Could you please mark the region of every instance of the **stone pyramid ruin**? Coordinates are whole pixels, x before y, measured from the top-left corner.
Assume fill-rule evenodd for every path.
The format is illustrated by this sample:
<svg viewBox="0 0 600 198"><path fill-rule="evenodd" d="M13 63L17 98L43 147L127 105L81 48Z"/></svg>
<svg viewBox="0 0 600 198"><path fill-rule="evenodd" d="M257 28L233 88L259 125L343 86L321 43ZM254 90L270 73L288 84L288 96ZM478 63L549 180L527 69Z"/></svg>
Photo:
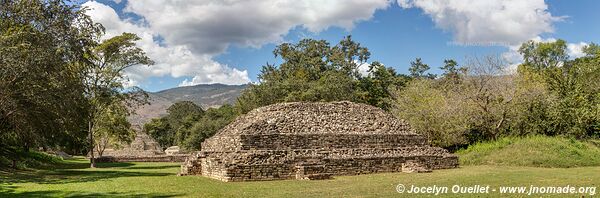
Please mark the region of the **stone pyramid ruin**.
<svg viewBox="0 0 600 198"><path fill-rule="evenodd" d="M122 156L148 156L163 155L166 153L162 149L158 142L157 142L151 137L149 135L142 131L140 126L135 125L131 127L136 131L136 135L133 141L128 145L123 145L122 148L117 149L113 148L108 148L104 150L103 156L121 157Z"/></svg>
<svg viewBox="0 0 600 198"><path fill-rule="evenodd" d="M326 103L322 102L308 103L297 102L277 104L259 108L239 117L212 137L202 143L201 151L190 156L182 166L180 175L201 175L224 181L245 181L291 179L324 179L334 175L349 175L386 172L426 172L436 169L454 168L458 166L458 158L444 149L428 146L427 141L424 137L413 132L407 123L394 117L381 109L368 105L349 102L336 102Z"/></svg>

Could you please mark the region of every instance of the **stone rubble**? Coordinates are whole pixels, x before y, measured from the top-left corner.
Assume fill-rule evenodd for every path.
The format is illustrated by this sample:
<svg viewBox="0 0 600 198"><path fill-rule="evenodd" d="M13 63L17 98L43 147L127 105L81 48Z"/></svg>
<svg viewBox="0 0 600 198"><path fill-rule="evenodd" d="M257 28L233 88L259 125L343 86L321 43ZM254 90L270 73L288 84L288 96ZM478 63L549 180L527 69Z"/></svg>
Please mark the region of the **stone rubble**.
<svg viewBox="0 0 600 198"><path fill-rule="evenodd" d="M140 130L136 130L136 136L134 140L128 145L123 145L121 149L108 148L104 150L103 155L104 156L118 157L123 156L151 156L164 155L165 153L157 142L151 137L145 133ZM98 156L97 152L95 155Z"/></svg>

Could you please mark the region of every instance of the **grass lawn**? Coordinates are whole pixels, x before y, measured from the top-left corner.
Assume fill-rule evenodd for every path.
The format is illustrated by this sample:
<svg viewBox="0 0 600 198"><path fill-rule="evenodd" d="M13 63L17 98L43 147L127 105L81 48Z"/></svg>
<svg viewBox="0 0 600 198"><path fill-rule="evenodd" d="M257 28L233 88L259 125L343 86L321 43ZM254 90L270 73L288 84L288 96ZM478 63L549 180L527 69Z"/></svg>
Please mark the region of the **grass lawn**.
<svg viewBox="0 0 600 198"><path fill-rule="evenodd" d="M600 167L562 168L548 168L493 166L466 166L458 169L444 170L437 170L431 173L412 174L402 173L391 173L350 176L338 176L331 180L311 181L286 180L280 181L226 183L198 176L178 177L179 163L108 163L98 164L102 168L89 169L86 159L79 158L68 162L53 170L36 170L12 172L4 171L0 172L0 197L63 197L67 196L84 197L130 197L134 196L147 197L177 197L181 196L194 197L351 197L415 197L414 195L397 193L395 189L398 184L425 186L430 186L434 185L451 187L456 184L464 186L475 185L489 185L493 188L501 186L527 186L531 185L542 186L600 186ZM495 191L488 194L476 194L472 197L505 197L510 195L501 195ZM457 197L465 194L453 194L449 191L444 197ZM517 195L513 194L512 197L528 197L527 195ZM530 197L548 196L543 194L537 194ZM565 195L555 194L554 197L564 197ZM580 194L571 194L570 197L578 197ZM422 193L419 197L426 196Z"/></svg>

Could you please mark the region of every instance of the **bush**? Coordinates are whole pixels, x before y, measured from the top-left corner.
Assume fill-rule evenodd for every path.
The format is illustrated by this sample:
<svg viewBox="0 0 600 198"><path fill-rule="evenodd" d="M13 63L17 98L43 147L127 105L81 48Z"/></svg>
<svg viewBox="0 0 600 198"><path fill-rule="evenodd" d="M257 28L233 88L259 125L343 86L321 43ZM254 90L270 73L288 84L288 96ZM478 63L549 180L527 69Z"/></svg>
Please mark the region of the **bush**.
<svg viewBox="0 0 600 198"><path fill-rule="evenodd" d="M399 118L406 119L411 126L416 132L425 136L434 146L448 147L452 147L469 143L465 134L469 129L469 122L470 108L466 103L462 96L451 92L446 92L438 88L436 81L427 79L418 79L410 82L404 89L395 92L396 102L392 109L392 113Z"/></svg>

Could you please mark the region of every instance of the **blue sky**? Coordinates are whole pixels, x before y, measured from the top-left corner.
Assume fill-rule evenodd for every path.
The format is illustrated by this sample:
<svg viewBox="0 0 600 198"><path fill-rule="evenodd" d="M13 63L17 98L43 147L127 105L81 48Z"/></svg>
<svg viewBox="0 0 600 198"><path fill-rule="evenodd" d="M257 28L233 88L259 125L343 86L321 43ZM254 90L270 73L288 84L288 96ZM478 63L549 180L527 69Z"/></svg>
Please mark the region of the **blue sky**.
<svg viewBox="0 0 600 198"><path fill-rule="evenodd" d="M372 55L370 61L378 61L395 68L398 72L407 73L410 62L419 57L433 68L433 73L437 73L444 59L454 59L461 63L469 56L496 54L507 58L508 62L515 63L521 61L514 50L520 43L530 39L540 40L563 39L570 43L570 51L573 57L580 55L577 49L590 42L600 43L600 26L597 21L600 17L600 1L589 0L569 1L552 0L510 1L491 0L487 1L459 0L407 0L391 1L383 0L343 1L331 0L326 3L295 1L266 0L223 3L219 1L192 1L185 3L174 1L113 1L107 0L82 4L93 9L89 13L95 20L105 25L109 37L124 32L132 32L141 36L143 41L138 44L159 64L150 67L140 66L127 72L132 84L149 91L156 91L186 85L210 83L237 84L256 81L262 65L266 63L280 63L271 52L280 42L295 42L303 38L324 39L334 44L346 35L352 35L353 39L370 49Z"/></svg>

